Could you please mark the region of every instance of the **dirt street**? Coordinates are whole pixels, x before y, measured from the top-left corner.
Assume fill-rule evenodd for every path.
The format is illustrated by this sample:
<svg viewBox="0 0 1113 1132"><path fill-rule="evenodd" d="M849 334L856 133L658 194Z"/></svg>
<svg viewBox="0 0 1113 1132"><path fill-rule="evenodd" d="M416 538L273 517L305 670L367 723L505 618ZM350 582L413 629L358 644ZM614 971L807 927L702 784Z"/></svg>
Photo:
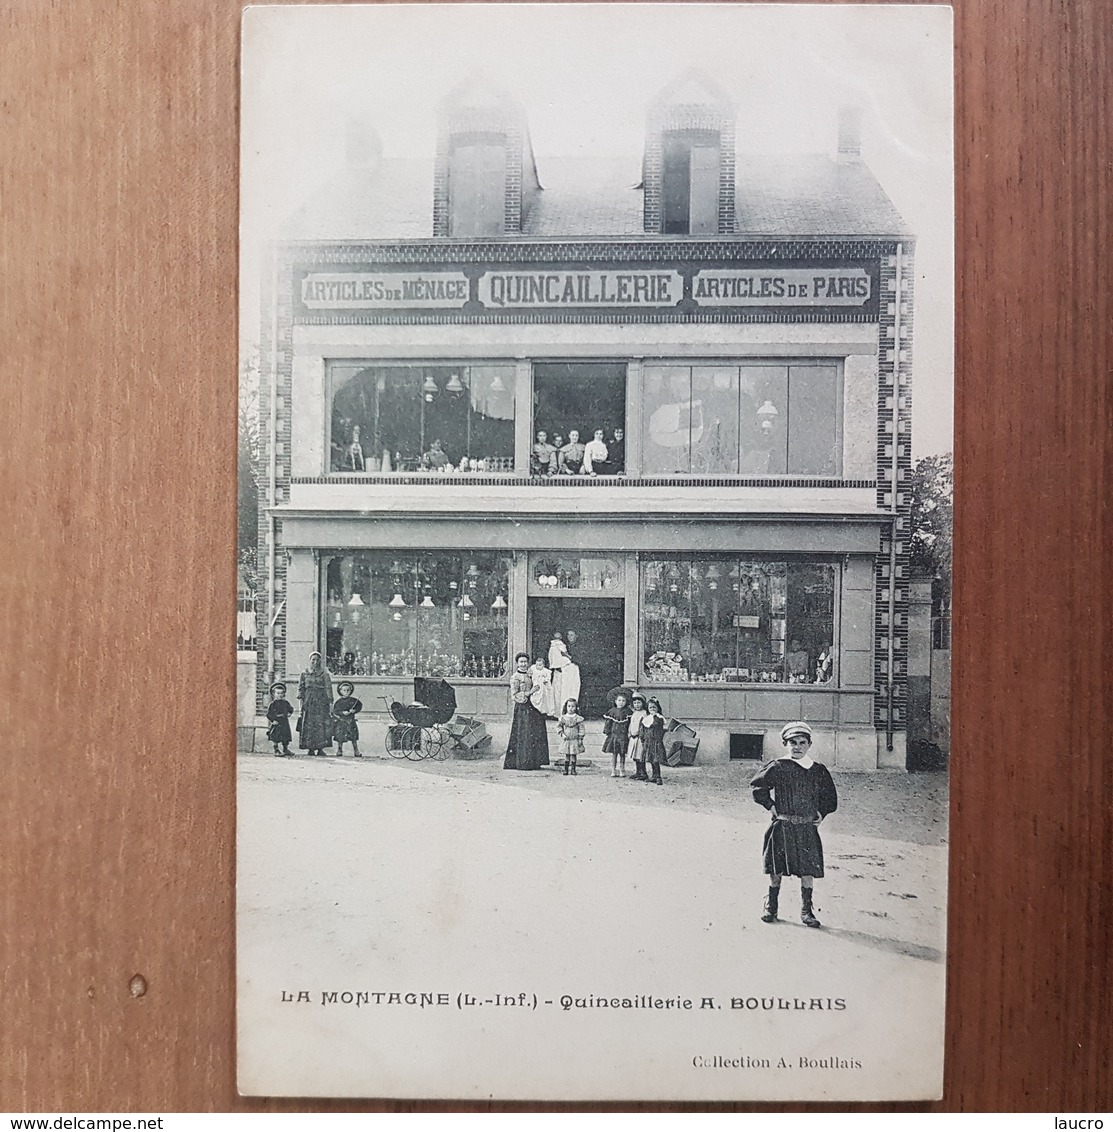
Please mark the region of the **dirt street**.
<svg viewBox="0 0 1113 1132"><path fill-rule="evenodd" d="M760 842L767 818L745 789L754 764L667 769L664 787L613 779L599 761L573 778L551 771L506 773L495 758L441 763L245 755L240 758L239 922L241 1082L287 1095L358 1095L369 1090L383 1096L752 1099L882 1099L934 1091L941 1054L945 929L945 778L892 773L836 775L841 808L822 825L828 872L815 891L820 932L799 923L799 885L786 879L779 924L762 924ZM634 1001L640 994L692 1002L690 1008L627 1010L589 1002ZM389 1004L386 995L409 991L445 996L446 1005L420 1008ZM750 1070L708 1071L703 1058L719 1053L751 1059ZM534 1006L507 1006L517 994Z"/></svg>

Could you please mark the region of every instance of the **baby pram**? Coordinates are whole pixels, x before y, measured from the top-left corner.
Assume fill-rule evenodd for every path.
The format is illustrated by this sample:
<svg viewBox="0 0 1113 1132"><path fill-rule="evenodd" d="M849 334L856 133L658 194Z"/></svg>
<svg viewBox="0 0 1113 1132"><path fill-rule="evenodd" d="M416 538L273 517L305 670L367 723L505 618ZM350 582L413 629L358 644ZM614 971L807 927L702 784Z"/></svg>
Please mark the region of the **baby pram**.
<svg viewBox="0 0 1113 1132"><path fill-rule="evenodd" d="M387 728L386 749L390 757L414 759L446 759L453 740L445 726L456 712L456 695L454 689L445 680L438 678L416 677L414 681L414 702L408 705L397 701L389 701L389 712L395 723Z"/></svg>

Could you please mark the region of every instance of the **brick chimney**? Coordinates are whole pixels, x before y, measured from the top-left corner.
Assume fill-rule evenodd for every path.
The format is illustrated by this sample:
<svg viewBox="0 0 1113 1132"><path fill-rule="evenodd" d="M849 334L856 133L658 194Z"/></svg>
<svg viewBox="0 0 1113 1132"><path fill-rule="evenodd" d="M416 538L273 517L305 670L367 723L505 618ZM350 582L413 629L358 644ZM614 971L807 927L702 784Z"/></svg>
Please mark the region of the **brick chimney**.
<svg viewBox="0 0 1113 1132"><path fill-rule="evenodd" d="M858 106L844 106L839 109L838 120L837 153L836 158L839 163L853 163L861 160L861 133L862 111Z"/></svg>

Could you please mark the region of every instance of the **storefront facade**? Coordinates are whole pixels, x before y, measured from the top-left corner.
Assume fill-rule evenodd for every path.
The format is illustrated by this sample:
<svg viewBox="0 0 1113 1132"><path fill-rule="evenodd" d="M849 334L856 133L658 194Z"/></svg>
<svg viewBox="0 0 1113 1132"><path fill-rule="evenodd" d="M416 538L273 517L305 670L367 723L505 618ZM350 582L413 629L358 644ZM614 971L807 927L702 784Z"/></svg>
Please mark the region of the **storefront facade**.
<svg viewBox="0 0 1113 1132"><path fill-rule="evenodd" d="M701 732L700 762L771 756L785 720L812 721L826 761L850 769L905 766L912 248L897 219L882 228L873 204L853 213L853 187L868 177L859 160L841 186L839 227L816 233L820 218L749 223L726 110L710 96L702 103L663 101L650 116L643 182L636 189L641 232L550 231L545 224L576 219L544 197L514 108L483 109L482 132L466 106L446 116L434 169L432 231L426 238L327 239L279 245L271 265L261 388L267 503L260 531L259 695L276 676L296 677L315 650L352 681L370 714L388 698L408 699L414 675L444 675L457 689L459 710L497 724L508 717L507 672L517 651L544 656L552 632L572 633L589 716L601 713L607 689L620 682L646 689ZM452 162L479 135L481 168L496 169L501 214L492 216ZM680 144L685 179L680 223L670 173Z"/></svg>

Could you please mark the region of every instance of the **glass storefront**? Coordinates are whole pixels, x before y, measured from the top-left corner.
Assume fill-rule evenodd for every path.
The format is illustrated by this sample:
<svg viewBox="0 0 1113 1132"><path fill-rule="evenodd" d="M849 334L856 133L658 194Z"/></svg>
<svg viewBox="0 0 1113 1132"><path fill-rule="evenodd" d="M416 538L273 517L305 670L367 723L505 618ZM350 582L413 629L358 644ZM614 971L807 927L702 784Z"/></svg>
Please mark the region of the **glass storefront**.
<svg viewBox="0 0 1113 1132"><path fill-rule="evenodd" d="M377 676L425 676L499 678L506 674L508 661L509 556L484 552L432 553L402 555L387 553L335 553L322 558L326 665L335 674Z"/></svg>
<svg viewBox="0 0 1113 1132"><path fill-rule="evenodd" d="M679 555L644 560L641 568L642 668L650 681L782 684L824 684L834 679L835 565L821 562L781 561L751 557Z"/></svg>
<svg viewBox="0 0 1113 1132"><path fill-rule="evenodd" d="M512 473L514 468L515 366L506 364L414 366L404 365L374 366L335 363L331 368L330 470L334 472L405 472Z"/></svg>

